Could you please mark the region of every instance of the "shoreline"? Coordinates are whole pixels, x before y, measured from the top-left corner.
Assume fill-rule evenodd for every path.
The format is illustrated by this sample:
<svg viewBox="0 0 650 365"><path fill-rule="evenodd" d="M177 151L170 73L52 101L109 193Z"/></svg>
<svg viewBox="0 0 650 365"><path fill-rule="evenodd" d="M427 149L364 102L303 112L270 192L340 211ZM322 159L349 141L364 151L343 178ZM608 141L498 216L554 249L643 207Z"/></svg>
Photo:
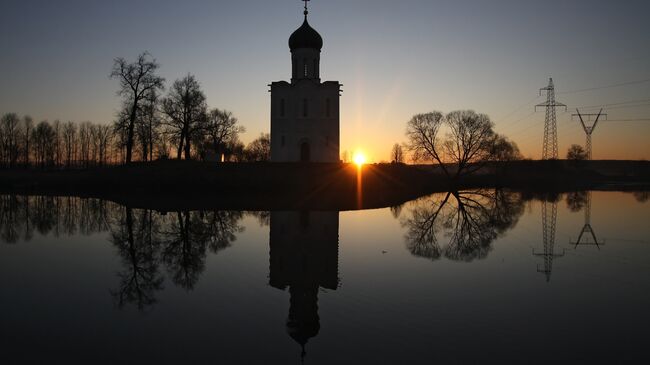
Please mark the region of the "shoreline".
<svg viewBox="0 0 650 365"><path fill-rule="evenodd" d="M0 170L0 194L70 196L104 199L135 208L149 208L161 211L218 209L223 210L350 210L382 208L399 205L422 196L455 189L504 189L534 192L564 192L582 190L612 190L629 191L650 190L650 161L562 161L520 161L490 164L476 174L451 185L435 166L423 165L385 164L365 165L360 169L351 164L278 164L272 163L218 164L194 161L180 161L172 160L107 167L100 167L76 170L50 170L28 169Z"/></svg>

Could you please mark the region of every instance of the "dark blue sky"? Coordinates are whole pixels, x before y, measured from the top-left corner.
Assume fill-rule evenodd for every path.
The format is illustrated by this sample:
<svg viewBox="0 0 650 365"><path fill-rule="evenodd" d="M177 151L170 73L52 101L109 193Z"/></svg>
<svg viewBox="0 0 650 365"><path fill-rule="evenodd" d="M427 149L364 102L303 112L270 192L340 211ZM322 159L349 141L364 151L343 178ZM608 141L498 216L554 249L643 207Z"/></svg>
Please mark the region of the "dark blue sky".
<svg viewBox="0 0 650 365"><path fill-rule="evenodd" d="M343 149L365 148L375 162L387 158L391 144L402 140L405 123L413 114L437 109L444 112L468 107L491 115L499 130L517 141L526 156L540 157L544 113L531 114L537 90L547 84L549 75L554 78L559 93L650 78L650 1L562 1L490 0L459 1L311 0L310 24L323 35L322 79L343 82L341 131ZM201 1L111 1L79 0L57 1L3 0L0 7L0 113L11 111L31 115L36 119L111 122L119 105L116 81L108 79L114 57L132 59L146 49L161 63L161 73L170 83L189 72L195 74L202 84L210 106L231 109L249 130L242 138L246 142L269 130L269 107L268 82L290 78L290 62L287 38L302 22L302 3L297 0ZM594 158L650 158L650 149L646 141L650 133L650 122L609 122L594 133ZM572 107L619 103L635 100L649 100L640 106L618 105L608 111L611 119L650 118L650 81L631 85L558 95L558 99ZM559 116L561 152L571 143L584 143L584 134L567 113Z"/></svg>

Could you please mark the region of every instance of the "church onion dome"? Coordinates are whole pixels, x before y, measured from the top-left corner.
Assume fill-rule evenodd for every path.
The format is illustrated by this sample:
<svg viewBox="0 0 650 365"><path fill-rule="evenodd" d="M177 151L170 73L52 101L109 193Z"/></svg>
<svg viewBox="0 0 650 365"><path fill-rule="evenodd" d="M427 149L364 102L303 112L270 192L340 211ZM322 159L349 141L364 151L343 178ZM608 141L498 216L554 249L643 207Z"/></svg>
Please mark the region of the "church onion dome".
<svg viewBox="0 0 650 365"><path fill-rule="evenodd" d="M293 32L289 39L289 46L292 51L296 49L305 48L318 49L318 50L322 49L323 43L322 38L318 32L309 25L306 18L300 28Z"/></svg>

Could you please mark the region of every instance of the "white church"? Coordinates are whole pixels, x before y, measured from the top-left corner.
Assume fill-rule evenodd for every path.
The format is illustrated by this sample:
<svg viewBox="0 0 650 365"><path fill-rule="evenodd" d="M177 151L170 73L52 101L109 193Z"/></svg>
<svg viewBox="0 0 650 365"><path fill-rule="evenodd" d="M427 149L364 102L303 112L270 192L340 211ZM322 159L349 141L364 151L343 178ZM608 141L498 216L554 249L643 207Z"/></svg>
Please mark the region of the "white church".
<svg viewBox="0 0 650 365"><path fill-rule="evenodd" d="M292 69L291 82L283 81L274 82L270 85L271 101L271 162L339 162L340 123L339 112L339 99L342 85L337 81L320 81L320 57L323 41L319 33L309 25L307 20L308 10L305 4L304 23L289 37L289 47L291 51Z"/></svg>

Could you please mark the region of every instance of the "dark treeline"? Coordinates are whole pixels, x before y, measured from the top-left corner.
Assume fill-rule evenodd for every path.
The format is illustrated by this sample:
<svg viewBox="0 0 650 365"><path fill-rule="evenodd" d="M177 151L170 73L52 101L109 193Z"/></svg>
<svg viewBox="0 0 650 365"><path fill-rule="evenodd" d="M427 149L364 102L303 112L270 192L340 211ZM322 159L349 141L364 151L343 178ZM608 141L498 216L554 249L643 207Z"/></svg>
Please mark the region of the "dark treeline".
<svg viewBox="0 0 650 365"><path fill-rule="evenodd" d="M246 146L238 138L245 130L231 112L217 108L209 109L206 102L206 97L195 77L189 74L175 81L165 95L165 80L156 74L160 65L146 53L142 53L133 64L121 58L116 58L110 77L119 81L118 94L121 98L122 105L113 123L42 121L35 123L30 116L20 116L15 113L5 113L0 120L0 166L12 168L28 166L65 168L97 166L174 158L235 162L266 161L270 160L270 135L264 134Z"/></svg>

